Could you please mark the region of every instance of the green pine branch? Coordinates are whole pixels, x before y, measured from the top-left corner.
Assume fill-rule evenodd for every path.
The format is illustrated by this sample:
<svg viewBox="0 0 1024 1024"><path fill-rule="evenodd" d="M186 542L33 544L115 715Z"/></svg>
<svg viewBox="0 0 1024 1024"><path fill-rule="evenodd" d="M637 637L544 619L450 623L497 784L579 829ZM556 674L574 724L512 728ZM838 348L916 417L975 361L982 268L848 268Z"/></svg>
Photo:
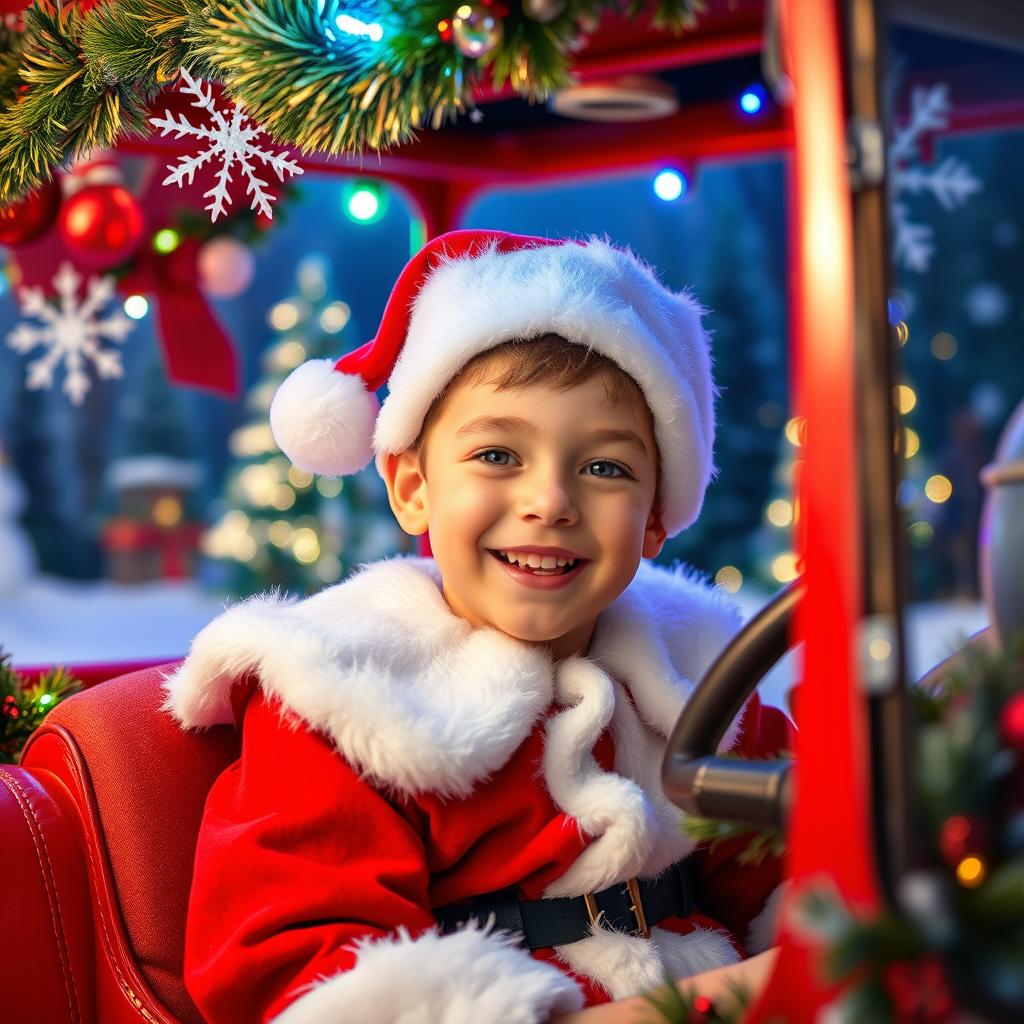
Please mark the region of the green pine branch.
<svg viewBox="0 0 1024 1024"><path fill-rule="evenodd" d="M1005 703L1024 691L1024 640L1018 639L1003 650L967 645L930 689L916 689L912 695L919 726L915 768L919 801L929 830L931 865L927 875L920 871L923 897L912 905L894 907L868 918L850 913L837 893L822 889L803 893L796 915L803 928L823 943L828 977L847 986L842 1011L854 1019L883 1019L894 1012L886 979L895 968L904 972L903 985L913 984L917 972L938 967L952 991L980 994L1020 1005L1019 991L1008 998L1005 981L1024 976L1024 849L1013 821L1019 793L1011 792L1021 753L1006 746L999 730ZM982 861L984 876L970 884L962 883L940 841L943 826L961 814L980 828L969 850Z"/></svg>
<svg viewBox="0 0 1024 1024"><path fill-rule="evenodd" d="M670 0L656 0L650 17L654 28L669 30L676 33L692 29L696 26L699 15L707 10L705 0L687 0L681 3ZM627 13L630 18L641 17L651 6L646 0L630 0L627 6Z"/></svg>
<svg viewBox="0 0 1024 1024"><path fill-rule="evenodd" d="M941 679L929 690L917 690L914 694L915 712L919 721L917 755L917 783L921 804L936 844L938 831L947 819L961 814L990 819L997 811L1001 781L1012 763L1001 752L999 717L1005 702L1024 689L1024 644L1019 639L1003 650L966 645Z"/></svg>
<svg viewBox="0 0 1024 1024"><path fill-rule="evenodd" d="M82 45L87 17L74 5L56 9L49 0L39 0L24 12L25 29L21 48L18 75L27 88L0 112L0 201L10 200L50 179L56 166L75 160L94 149L111 148L120 137L147 135L146 104L154 90L119 81L88 63Z"/></svg>
<svg viewBox="0 0 1024 1024"><path fill-rule="evenodd" d="M677 983L666 969L664 986L644 995L644 999L658 1013L658 1024L691 1024L698 1016L696 1004L701 995L693 986L686 986L684 979ZM743 1019L750 1000L750 994L743 986L733 983L728 986L729 996L725 999L716 1000L709 1014L700 1014L700 1019L709 1024L738 1024Z"/></svg>
<svg viewBox="0 0 1024 1024"><path fill-rule="evenodd" d="M196 74L207 77L212 69L197 59L190 45L217 7L199 0L118 0L118 2L98 5L86 20L82 35L82 50L93 81L114 81L133 84L135 88L155 93L159 88L175 81L182 66L187 66Z"/></svg>
<svg viewBox="0 0 1024 1024"><path fill-rule="evenodd" d="M704 818L686 814L682 819L681 828L685 834L699 844L706 845L712 848L720 843L736 839L748 839L747 843L737 855L737 862L743 865L758 865L768 857L781 857L786 851L786 838L783 831L773 826L758 826L737 822Z"/></svg>
<svg viewBox="0 0 1024 1024"><path fill-rule="evenodd" d="M82 684L61 667L54 668L43 674L35 683L27 685L10 664L11 657L0 648L0 763L15 763L26 741L52 709L67 697L81 689Z"/></svg>
<svg viewBox="0 0 1024 1024"><path fill-rule="evenodd" d="M435 129L463 109L473 63L437 38L437 21L451 14L448 2L409 3L402 0L384 0L375 12L388 36L386 46L330 29L342 7L337 0L326 0L323 16L316 15L314 6L287 0L241 0L220 5L193 52L209 62L232 96L270 134L303 150L334 154L384 148L412 140L415 130L428 121Z"/></svg>
<svg viewBox="0 0 1024 1024"><path fill-rule="evenodd" d="M198 77L221 80L227 93L276 141L303 151L334 155L384 149L410 141L420 127L438 128L473 106L473 90L486 72L497 86L507 82L528 101L540 101L572 81L572 45L582 20L595 25L602 13L614 11L633 17L651 16L656 27L677 32L692 27L705 2L697 0L568 0L562 13L546 25L528 18L517 4L512 4L496 48L474 60L439 35L438 23L453 16L452 0L375 0L363 13L381 25L385 35L379 43L336 29L336 18L349 7L339 0L108 0L82 14L76 4L57 8L52 0L38 0L24 12L24 31L16 39L0 38L0 202L10 202L52 177L56 168L92 149L110 148L122 139L149 134L148 108L160 88L173 81L183 66Z"/></svg>
<svg viewBox="0 0 1024 1024"><path fill-rule="evenodd" d="M21 51L24 35L8 28L0 22L0 108L4 108L15 102L18 88L22 83L20 72L22 57Z"/></svg>

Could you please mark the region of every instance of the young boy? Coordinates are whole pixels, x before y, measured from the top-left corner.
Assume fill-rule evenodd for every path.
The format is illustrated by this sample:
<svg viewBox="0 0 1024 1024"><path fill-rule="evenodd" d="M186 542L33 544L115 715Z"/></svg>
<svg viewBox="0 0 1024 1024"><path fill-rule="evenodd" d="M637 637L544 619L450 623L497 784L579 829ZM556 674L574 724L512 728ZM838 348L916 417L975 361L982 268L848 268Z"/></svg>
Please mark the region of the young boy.
<svg viewBox="0 0 1024 1024"><path fill-rule="evenodd" d="M207 803L197 854L187 933L186 982L210 1022L540 1022L592 1004L634 997L664 981L728 965L765 944L765 904L777 881L775 865L736 871L724 855L695 854L658 782L664 742L689 692L738 625L737 614L720 593L686 576L643 563L697 517L712 470L714 392L707 341L696 302L667 290L631 255L600 241L556 241L464 230L435 239L408 264L396 284L376 339L338 362L305 363L283 384L270 413L275 436L294 463L307 471L346 475L375 457L399 523L409 535L428 535L434 559L395 559L367 566L347 581L298 603L264 595L231 609L199 634L184 665L168 680L169 706L185 727L237 722L242 732L242 757L217 780ZM757 757L789 746L784 720L753 701L722 745ZM390 392L379 412L374 393L387 381Z"/></svg>

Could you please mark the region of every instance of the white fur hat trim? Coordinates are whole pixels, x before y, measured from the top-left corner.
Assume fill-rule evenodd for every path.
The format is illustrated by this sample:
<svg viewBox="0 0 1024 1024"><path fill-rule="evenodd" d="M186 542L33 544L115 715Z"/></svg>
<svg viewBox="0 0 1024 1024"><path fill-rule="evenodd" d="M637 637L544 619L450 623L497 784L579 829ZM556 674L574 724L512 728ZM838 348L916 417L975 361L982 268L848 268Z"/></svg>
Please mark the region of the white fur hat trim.
<svg viewBox="0 0 1024 1024"><path fill-rule="evenodd" d="M708 337L701 324L702 307L687 292L675 293L664 287L642 260L596 237L581 245L575 242L500 252L492 244L475 257L443 260L416 295L406 340L388 383L390 393L381 407L373 440L379 467L387 453L403 452L416 440L429 407L443 388L471 358L508 340L554 333L609 357L639 384L653 415L663 481L663 526L671 537L697 519L707 485L713 476L714 398Z"/></svg>

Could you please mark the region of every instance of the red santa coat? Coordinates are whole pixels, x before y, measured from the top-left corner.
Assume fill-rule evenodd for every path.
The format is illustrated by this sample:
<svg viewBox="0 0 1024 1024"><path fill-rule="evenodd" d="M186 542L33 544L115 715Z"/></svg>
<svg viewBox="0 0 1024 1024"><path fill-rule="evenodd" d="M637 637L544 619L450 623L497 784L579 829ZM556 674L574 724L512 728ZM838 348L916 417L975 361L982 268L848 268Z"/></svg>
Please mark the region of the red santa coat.
<svg viewBox="0 0 1024 1024"><path fill-rule="evenodd" d="M546 653L493 630L474 629L447 609L435 565L430 560L402 559L374 564L346 582L299 603L264 595L228 611L199 634L185 663L167 682L169 708L188 728L240 721L243 753L212 787L200 835L186 937L186 983L199 1008L213 1024L232 1022L533 1022L591 1003L638 994L663 982L666 967L678 978L736 961L746 941L752 949L764 947L776 866L737 870L723 851L699 859L697 897L703 912L661 922L649 940L599 929L576 943L530 954L505 933L478 926L438 936L431 909L514 885L523 899L583 895L635 877L655 877L694 849L680 828L681 813L662 796L659 779L664 741L693 685L735 630L739 617L723 594L683 575L644 563L630 587L601 615L589 654L554 664ZM789 744L784 715L753 702L730 730L721 748L771 756Z"/></svg>

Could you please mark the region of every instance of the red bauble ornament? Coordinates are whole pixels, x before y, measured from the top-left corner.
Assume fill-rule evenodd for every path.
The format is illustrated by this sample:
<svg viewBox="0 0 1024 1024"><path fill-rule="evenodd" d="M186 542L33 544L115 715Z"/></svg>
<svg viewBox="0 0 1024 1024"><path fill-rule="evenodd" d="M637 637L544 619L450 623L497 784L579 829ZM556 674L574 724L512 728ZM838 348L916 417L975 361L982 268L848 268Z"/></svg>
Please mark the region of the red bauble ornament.
<svg viewBox="0 0 1024 1024"><path fill-rule="evenodd" d="M1000 735L1003 742L1007 747L1019 753L1024 753L1024 691L1015 694L1005 702L1000 715Z"/></svg>
<svg viewBox="0 0 1024 1024"><path fill-rule="evenodd" d="M990 841L990 829L985 821L974 815L954 815L944 821L939 831L939 845L940 853L946 863L954 867L967 856L987 856Z"/></svg>
<svg viewBox="0 0 1024 1024"><path fill-rule="evenodd" d="M941 962L934 955L925 955L914 961L904 961L889 963L882 971L882 984L890 998L898 1020L914 1024L946 1024L959 1018L946 978L946 972Z"/></svg>
<svg viewBox="0 0 1024 1024"><path fill-rule="evenodd" d="M55 222L60 202L60 192L56 183L50 180L22 198L8 205L0 206L0 244L13 247L25 244L34 240L43 234Z"/></svg>
<svg viewBox="0 0 1024 1024"><path fill-rule="evenodd" d="M59 229L66 248L82 264L98 269L108 269L126 260L139 245L143 230L143 218L138 203L129 191L121 185L104 183L85 186L65 200L59 215Z"/></svg>

